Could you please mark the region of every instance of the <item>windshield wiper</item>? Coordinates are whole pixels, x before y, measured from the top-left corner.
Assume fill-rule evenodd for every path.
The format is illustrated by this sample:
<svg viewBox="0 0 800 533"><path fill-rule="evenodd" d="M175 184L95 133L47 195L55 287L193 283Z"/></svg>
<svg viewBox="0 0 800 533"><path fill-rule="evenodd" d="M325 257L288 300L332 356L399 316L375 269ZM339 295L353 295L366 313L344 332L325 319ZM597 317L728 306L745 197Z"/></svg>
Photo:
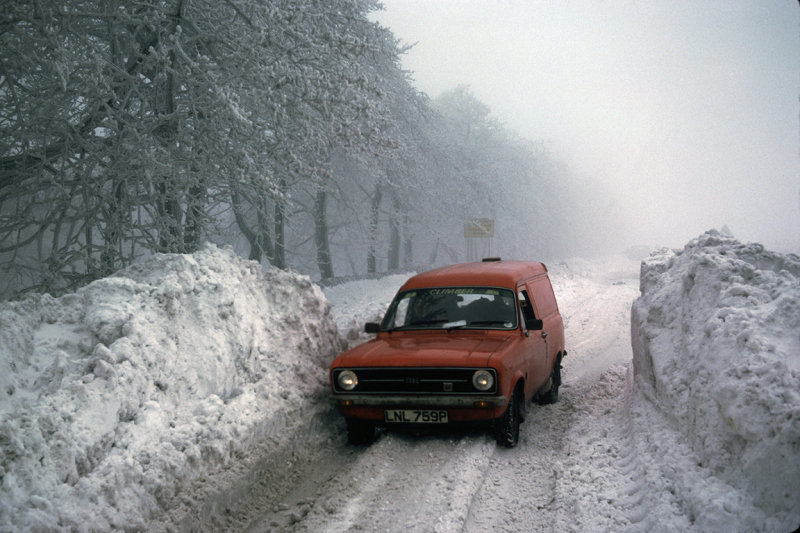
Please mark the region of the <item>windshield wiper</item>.
<svg viewBox="0 0 800 533"><path fill-rule="evenodd" d="M481 321L473 321L469 323L470 326L475 325L488 325L505 324L509 322L502 320L483 320Z"/></svg>
<svg viewBox="0 0 800 533"><path fill-rule="evenodd" d="M410 326L425 325L431 325L435 324L444 323L448 321L445 319L428 319L426 320L420 320L412 322L411 322Z"/></svg>
<svg viewBox="0 0 800 533"><path fill-rule="evenodd" d="M467 321L462 319L462 320L455 321L443 324L442 328L447 330L448 332L457 329L463 328L467 326Z"/></svg>
<svg viewBox="0 0 800 533"><path fill-rule="evenodd" d="M437 324L446 322L446 319L436 319L434 320L420 320L416 321L400 326L395 327L390 329L389 331L395 331L399 330L412 329L417 326L424 326Z"/></svg>

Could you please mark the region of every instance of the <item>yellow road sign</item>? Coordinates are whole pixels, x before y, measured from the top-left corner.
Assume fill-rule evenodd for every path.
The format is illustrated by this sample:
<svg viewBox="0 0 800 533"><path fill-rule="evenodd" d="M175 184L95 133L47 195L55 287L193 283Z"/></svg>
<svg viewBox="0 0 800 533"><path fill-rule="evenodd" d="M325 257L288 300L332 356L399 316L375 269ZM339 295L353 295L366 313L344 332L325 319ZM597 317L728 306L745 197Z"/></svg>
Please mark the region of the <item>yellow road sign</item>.
<svg viewBox="0 0 800 533"><path fill-rule="evenodd" d="M466 238L480 238L493 237L494 233L494 220L486 218L474 218L465 224L464 230Z"/></svg>

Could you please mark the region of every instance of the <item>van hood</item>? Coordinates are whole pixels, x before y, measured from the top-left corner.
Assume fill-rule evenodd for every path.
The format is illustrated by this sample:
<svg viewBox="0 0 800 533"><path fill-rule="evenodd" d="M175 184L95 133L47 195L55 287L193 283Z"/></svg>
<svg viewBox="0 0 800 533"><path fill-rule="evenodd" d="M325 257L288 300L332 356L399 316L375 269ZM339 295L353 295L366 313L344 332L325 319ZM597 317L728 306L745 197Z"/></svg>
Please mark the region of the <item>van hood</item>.
<svg viewBox="0 0 800 533"><path fill-rule="evenodd" d="M453 332L410 335L394 333L381 336L345 352L336 358L332 366L337 367L361 367L378 366L403 367L454 366L487 367L489 358L505 346L512 335L491 335L472 332L468 334Z"/></svg>

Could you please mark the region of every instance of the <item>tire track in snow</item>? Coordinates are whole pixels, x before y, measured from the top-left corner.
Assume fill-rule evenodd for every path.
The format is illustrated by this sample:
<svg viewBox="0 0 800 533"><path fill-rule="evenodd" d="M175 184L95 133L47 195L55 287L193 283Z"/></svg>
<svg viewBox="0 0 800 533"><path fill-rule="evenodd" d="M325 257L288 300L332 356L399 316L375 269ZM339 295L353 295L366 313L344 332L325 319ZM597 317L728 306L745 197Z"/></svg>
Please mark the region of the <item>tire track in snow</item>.
<svg viewBox="0 0 800 533"><path fill-rule="evenodd" d="M483 484L476 493L461 531L480 533L487 531L550 531L552 526L547 520L540 520L544 512L552 506L556 488L562 468L558 456L563 446L563 438L570 424L570 403L561 401L551 406L528 405L526 421L521 426L520 442L516 448L508 449L496 447L490 461Z"/></svg>
<svg viewBox="0 0 800 533"><path fill-rule="evenodd" d="M484 477L489 457L495 449L495 443L484 435L457 435L451 434L413 435L386 433L368 448L348 446L343 439L332 444L317 463L303 467L304 475L293 490L272 504L272 508L251 522L245 531L326 532L365 531L408 532L456 532L463 524L471 498ZM350 461L340 461L336 458L343 455L350 457Z"/></svg>
<svg viewBox="0 0 800 533"><path fill-rule="evenodd" d="M643 499L636 496L636 487L628 483L642 468L625 438L626 428L622 422L624 406L626 367L615 367L602 374L596 382L585 380L565 388L565 392L558 404L542 407L532 406L523 425L525 435L518 448L511 450L496 449L485 482L474 498L463 532L472 533L488 531L517 531L540 532L551 531L624 530L630 527ZM629 487L630 501L619 502L618 498L624 487Z"/></svg>

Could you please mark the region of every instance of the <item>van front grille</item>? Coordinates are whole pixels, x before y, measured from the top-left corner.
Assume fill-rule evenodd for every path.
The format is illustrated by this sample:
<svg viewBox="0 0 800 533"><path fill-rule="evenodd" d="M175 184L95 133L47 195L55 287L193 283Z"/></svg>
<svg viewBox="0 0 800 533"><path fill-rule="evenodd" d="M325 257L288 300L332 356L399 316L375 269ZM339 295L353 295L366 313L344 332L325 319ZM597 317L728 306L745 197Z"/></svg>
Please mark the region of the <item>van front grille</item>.
<svg viewBox="0 0 800 533"><path fill-rule="evenodd" d="M495 378L492 388L487 391L477 391L472 383L473 374L480 368L394 368L348 368L357 375L358 384L353 390L347 391L340 388L337 379L338 375L343 369L334 369L333 376L334 391L342 393L355 394L398 394L421 395L432 394L441 395L456 394L460 395L469 394L483 395L497 393L497 378L493 369L484 369L491 372Z"/></svg>

